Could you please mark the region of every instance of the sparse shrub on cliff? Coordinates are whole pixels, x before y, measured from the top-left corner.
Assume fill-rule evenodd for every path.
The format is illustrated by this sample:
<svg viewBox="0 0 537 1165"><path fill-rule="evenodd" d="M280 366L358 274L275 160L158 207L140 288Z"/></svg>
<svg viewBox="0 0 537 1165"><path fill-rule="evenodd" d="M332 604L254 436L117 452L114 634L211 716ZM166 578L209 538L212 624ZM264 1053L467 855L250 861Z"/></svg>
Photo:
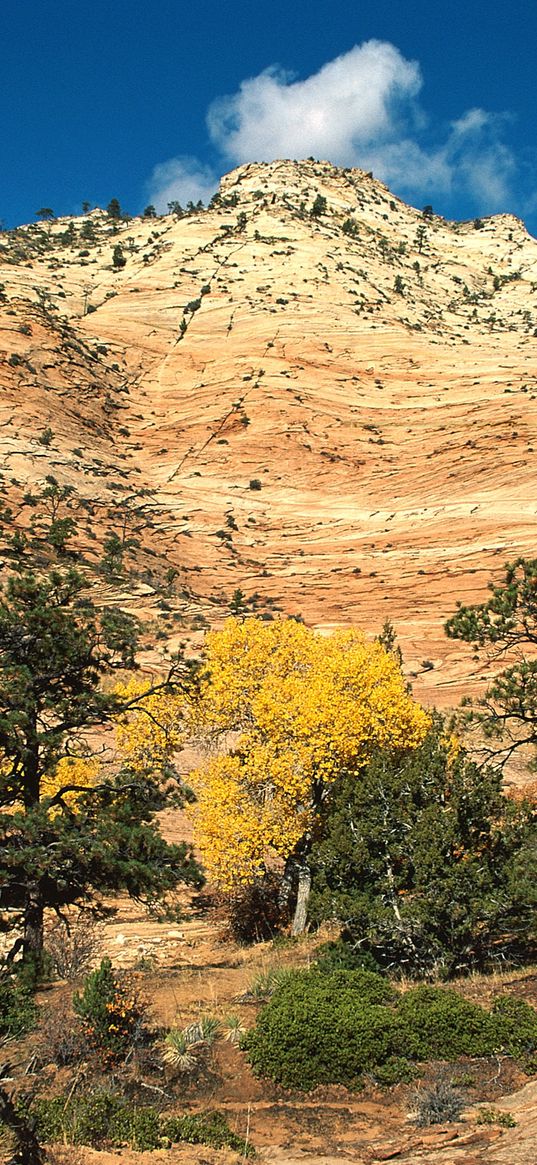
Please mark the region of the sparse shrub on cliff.
<svg viewBox="0 0 537 1165"><path fill-rule="evenodd" d="M109 218L116 221L120 219L123 215L123 213L118 198L112 198L108 204L106 208L106 212Z"/></svg>
<svg viewBox="0 0 537 1165"><path fill-rule="evenodd" d="M310 212L310 216L313 218L318 218L322 215L326 214L327 210L327 201L325 197L318 193L312 205Z"/></svg>
<svg viewBox="0 0 537 1165"><path fill-rule="evenodd" d="M352 219L348 218L342 223L342 232L351 237L355 238L359 236L359 230L357 225Z"/></svg>
<svg viewBox="0 0 537 1165"><path fill-rule="evenodd" d="M124 255L123 250L121 244L117 244L114 248L112 258L112 264L114 269L118 270L124 267L127 261Z"/></svg>

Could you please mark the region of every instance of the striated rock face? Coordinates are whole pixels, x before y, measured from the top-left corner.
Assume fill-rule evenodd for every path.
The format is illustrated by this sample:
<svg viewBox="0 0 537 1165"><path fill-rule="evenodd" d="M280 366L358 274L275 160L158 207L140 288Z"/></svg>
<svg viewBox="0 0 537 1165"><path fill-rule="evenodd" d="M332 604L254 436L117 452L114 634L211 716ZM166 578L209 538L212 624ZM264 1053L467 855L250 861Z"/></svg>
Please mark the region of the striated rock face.
<svg viewBox="0 0 537 1165"><path fill-rule="evenodd" d="M102 211L1 235L0 438L5 495L21 528L28 528L32 514L22 497L48 474L73 487L82 503L81 553L92 564L104 531L119 527L124 512L140 546L129 550L127 566L138 572L122 589L123 600L155 612L159 587L175 567L164 628L173 646L188 628L221 618L235 589L258 596L259 609L282 609L320 627L355 624L377 634L386 618L393 620L418 695L448 705L480 681L468 649L445 639L441 625L460 600L481 599L490 576L517 554L535 555L537 361L537 243L512 215L454 224L408 207L367 174L322 163L284 161L242 166L222 179L220 199L208 211L114 224ZM114 270L111 257L118 243L127 263ZM105 602L115 587L100 584Z"/></svg>

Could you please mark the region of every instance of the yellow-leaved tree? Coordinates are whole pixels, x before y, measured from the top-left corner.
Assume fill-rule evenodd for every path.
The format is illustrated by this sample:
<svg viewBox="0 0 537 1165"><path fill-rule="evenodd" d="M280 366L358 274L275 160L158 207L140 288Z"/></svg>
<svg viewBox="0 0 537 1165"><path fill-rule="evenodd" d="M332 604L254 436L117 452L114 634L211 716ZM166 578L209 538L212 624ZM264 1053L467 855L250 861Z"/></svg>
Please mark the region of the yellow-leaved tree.
<svg viewBox="0 0 537 1165"><path fill-rule="evenodd" d="M152 685L147 678L132 676L125 682L117 684L114 689L114 694L120 697L127 710L117 718L116 739L122 761L133 773L164 772L183 742L185 733L184 719L188 701L184 691L178 688L172 689L165 684Z"/></svg>
<svg viewBox="0 0 537 1165"><path fill-rule="evenodd" d="M305 926L309 885L308 856L318 815L328 788L342 772L355 774L356 779L375 751L412 750L421 745L430 724L430 717L410 695L397 659L377 641L369 642L355 629L324 636L291 619L267 623L254 618L242 621L231 617L220 631L207 634L205 664L197 710L198 727L216 747L210 760L189 777L198 798L192 809L198 846L208 873L226 893L256 882L276 858L285 866L288 883L294 882L296 906L293 927L296 934Z"/></svg>

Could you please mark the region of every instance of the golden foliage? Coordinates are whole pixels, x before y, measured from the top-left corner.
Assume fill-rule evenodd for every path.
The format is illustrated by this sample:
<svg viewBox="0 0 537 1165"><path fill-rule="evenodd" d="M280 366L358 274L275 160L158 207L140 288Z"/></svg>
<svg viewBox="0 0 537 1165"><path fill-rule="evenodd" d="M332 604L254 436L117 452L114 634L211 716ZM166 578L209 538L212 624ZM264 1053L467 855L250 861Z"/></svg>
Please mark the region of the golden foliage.
<svg viewBox="0 0 537 1165"><path fill-rule="evenodd" d="M42 779L40 792L41 798L53 797L62 787L70 785L80 785L86 787L92 787L98 782L100 771L100 761L94 757L82 758L64 757L59 760L51 774L45 774ZM76 804L77 798L80 794L74 791L65 794L65 803L71 806Z"/></svg>
<svg viewBox="0 0 537 1165"><path fill-rule="evenodd" d="M100 774L100 763L97 758L69 757L63 757L57 763L53 769L42 776L40 784L40 800L51 798L61 789L66 786L75 785L90 789L98 782ZM11 806L6 806L4 812L14 813L21 808L23 801L23 789L21 788L17 798ZM76 804L81 792L72 791L67 793L64 798L65 803L73 808ZM4 758L0 761L0 774L6 776L10 773L11 762ZM60 811L60 807L56 806L50 811L53 815Z"/></svg>
<svg viewBox="0 0 537 1165"><path fill-rule="evenodd" d="M135 772L142 773L161 769L169 758L179 749L184 739L183 723L186 697L164 690L150 691L151 685L149 681L134 677L127 682L116 686L115 693L126 701L138 701L119 718L116 733L117 745L124 762Z"/></svg>
<svg viewBox="0 0 537 1165"><path fill-rule="evenodd" d="M286 859L312 824L321 790L334 781L343 768L358 773L375 749L414 749L423 741L431 721L428 715L410 696L397 662L378 642L368 643L357 630L341 631L326 638L291 620L267 624L252 618L243 622L230 618L221 631L208 634L206 667L197 714L198 724L211 734L239 733L232 755L217 756L190 778L199 799L193 809L198 842L207 871L225 889L253 879L262 869L269 853Z"/></svg>

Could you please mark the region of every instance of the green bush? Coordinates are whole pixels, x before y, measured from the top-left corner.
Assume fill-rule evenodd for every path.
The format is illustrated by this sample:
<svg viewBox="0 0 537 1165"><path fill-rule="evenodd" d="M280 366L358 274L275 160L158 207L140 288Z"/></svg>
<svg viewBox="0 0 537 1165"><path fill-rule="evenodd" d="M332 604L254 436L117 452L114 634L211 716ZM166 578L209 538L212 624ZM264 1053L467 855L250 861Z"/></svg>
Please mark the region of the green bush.
<svg viewBox="0 0 537 1165"><path fill-rule="evenodd" d="M119 1125L124 1132L125 1106L120 1098L104 1091L96 1091L88 1095L72 1096L66 1100L65 1096L37 1099L32 1110L36 1120L36 1131L40 1140L47 1143L63 1140L73 1144L82 1144L98 1147L108 1141L113 1143L116 1138ZM127 1136L121 1138L129 1140Z"/></svg>
<svg viewBox="0 0 537 1165"><path fill-rule="evenodd" d="M484 1107L479 1109L476 1119L477 1125L489 1125L496 1124L501 1127L508 1128L516 1127L517 1121L511 1113L491 1107Z"/></svg>
<svg viewBox="0 0 537 1165"><path fill-rule="evenodd" d="M86 1095L71 1096L66 1100L65 1096L37 1100L30 1111L35 1120L37 1135L44 1144L59 1141L98 1148L106 1145L119 1146L126 1145L135 1151L151 1150L180 1141L211 1146L215 1148L231 1148L245 1157L253 1155L253 1150L244 1140L230 1129L223 1114L216 1112L166 1118L150 1106L134 1107L120 1096L104 1091L97 1090Z"/></svg>
<svg viewBox="0 0 537 1165"><path fill-rule="evenodd" d="M191 1144L205 1144L217 1149L224 1148L230 1148L245 1157L253 1156L253 1148L246 1143L244 1139L231 1130L224 1115L216 1111L180 1117L173 1117L164 1122L162 1126L162 1134L172 1142L181 1141Z"/></svg>
<svg viewBox="0 0 537 1165"><path fill-rule="evenodd" d="M6 972L0 972L0 1036L19 1037L31 1029L35 1024L37 1016L37 1008L32 994L28 987L20 983Z"/></svg>
<svg viewBox="0 0 537 1165"><path fill-rule="evenodd" d="M493 1003L492 1012L497 1037L500 1041L504 1050L514 1056L529 1056L537 1051L537 1013L526 1001L505 995L497 998Z"/></svg>
<svg viewBox="0 0 537 1165"><path fill-rule="evenodd" d="M413 1078L412 1062L428 1060L453 1060L463 1055L483 1057L502 1051L515 1055L530 1056L537 1043L537 1012L520 1000L499 1000L490 1012L449 989L423 986L399 995L383 977L367 970L324 973L317 969L289 973L259 1014L255 1027L241 1041L256 1075L268 1077L284 1086L308 1090L320 1083L337 1083L358 1087L363 1073L371 1074L381 1083L387 1085Z"/></svg>
<svg viewBox="0 0 537 1165"><path fill-rule="evenodd" d="M401 1082L408 1083L412 1082L415 1078L417 1074L417 1070L414 1065L404 1058L399 1056L390 1056L384 1064L376 1066L373 1073L376 1082L386 1088Z"/></svg>
<svg viewBox="0 0 537 1165"><path fill-rule="evenodd" d="M438 1059L453 1059L461 1055L486 1056L498 1049L499 1041L492 1016L478 1005L465 999L455 991L450 989L423 986L414 989L401 996L397 1008L399 1024L400 1054L415 1060Z"/></svg>
<svg viewBox="0 0 537 1165"><path fill-rule="evenodd" d="M379 976L367 971L341 972L326 975L304 971L289 975L260 1013L255 1029L248 1033L243 1042L255 1073L270 1077L286 1087L309 1089L320 1083L338 1083L358 1085L361 1073L385 1062L393 1052L397 1025L396 1013L385 1004L392 994L389 984Z"/></svg>
<svg viewBox="0 0 537 1165"><path fill-rule="evenodd" d="M318 950L315 964L318 969L326 973L338 970L366 970L377 973L381 973L381 969L371 953L356 948L342 936L337 940L324 943Z"/></svg>
<svg viewBox="0 0 537 1165"><path fill-rule="evenodd" d="M82 994L76 993L73 997L74 1012L81 1018L84 1033L91 1046L106 1054L112 1059L119 1058L125 1055L142 1034L145 1006L124 977L120 978L113 970L110 959L104 958L97 969L86 977Z"/></svg>

